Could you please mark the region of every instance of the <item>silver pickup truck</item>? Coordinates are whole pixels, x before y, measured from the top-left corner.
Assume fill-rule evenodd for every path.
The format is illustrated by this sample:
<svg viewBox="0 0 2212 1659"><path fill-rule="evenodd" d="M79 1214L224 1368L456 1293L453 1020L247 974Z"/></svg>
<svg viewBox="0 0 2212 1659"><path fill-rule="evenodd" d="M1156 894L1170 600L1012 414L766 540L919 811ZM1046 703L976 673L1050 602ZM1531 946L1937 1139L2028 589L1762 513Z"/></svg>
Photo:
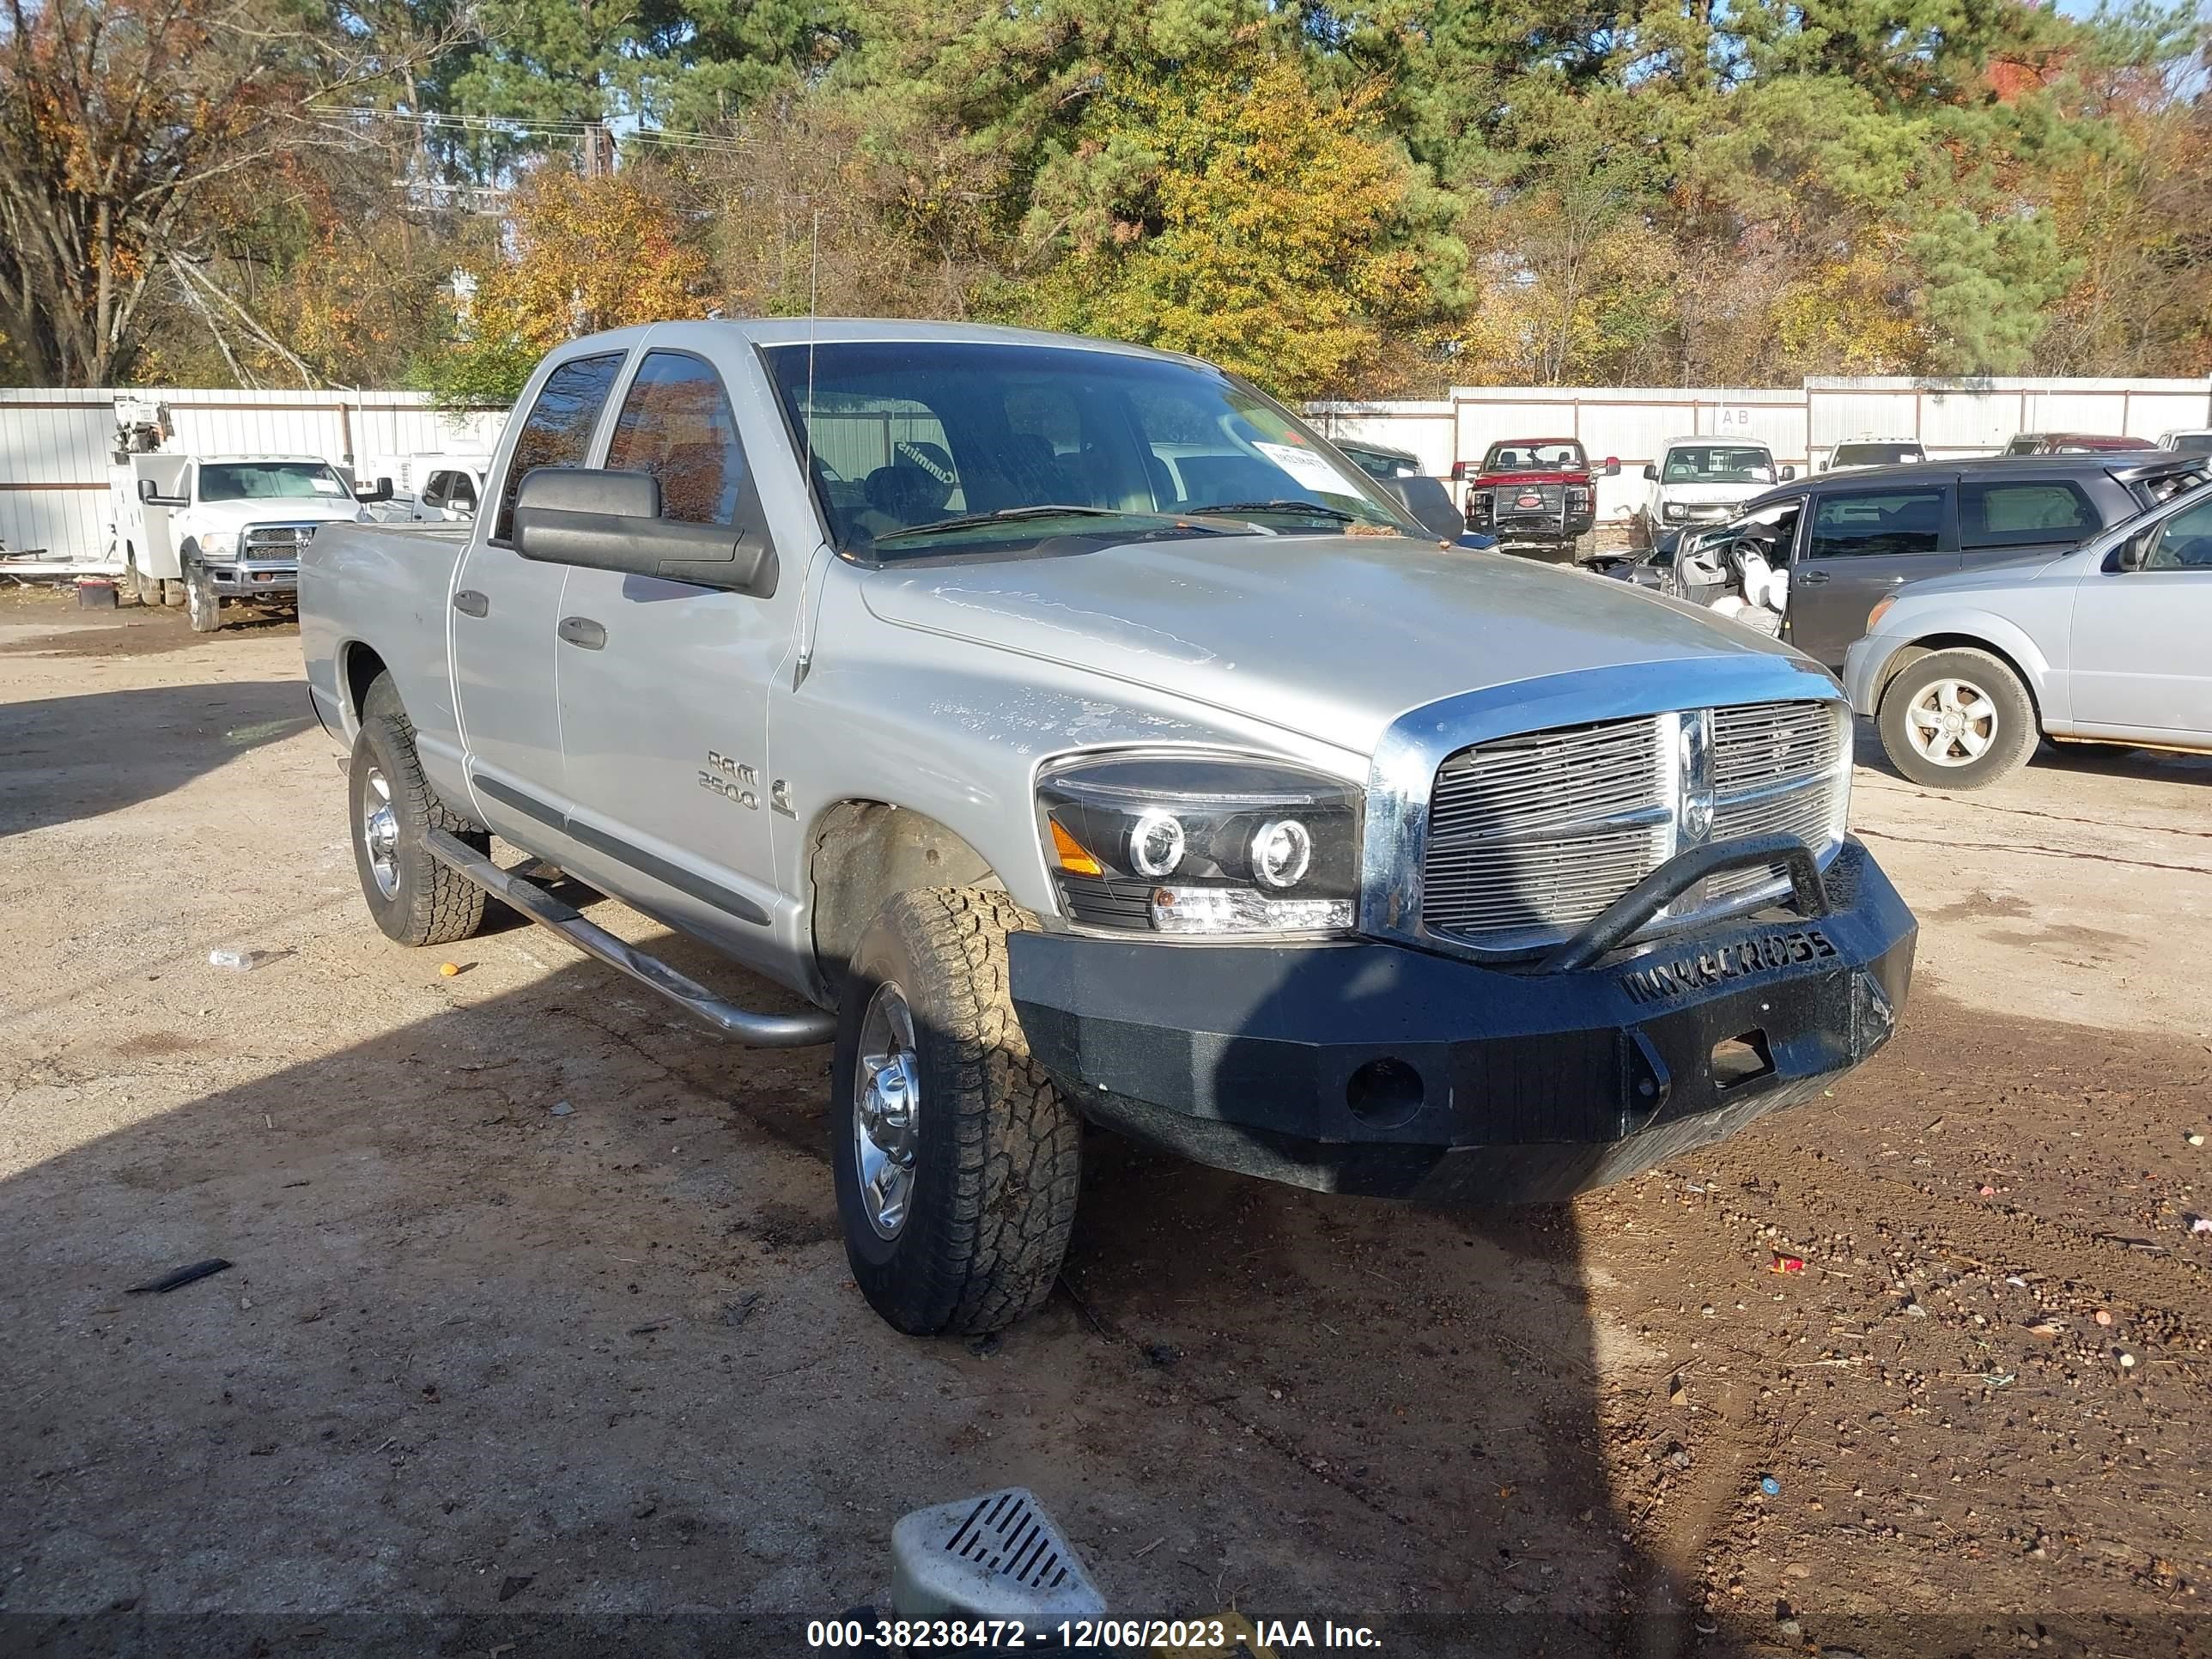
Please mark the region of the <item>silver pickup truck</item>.
<svg viewBox="0 0 2212 1659"><path fill-rule="evenodd" d="M1890 1036L1911 977L1914 919L1846 826L1850 717L1832 679L1787 647L1590 575L1443 545L1297 417L1233 377L1192 359L1089 340L931 323L668 323L575 341L538 367L491 462L483 509L469 527L344 526L302 550L301 633L315 708L349 756L349 821L365 901L386 935L416 946L466 937L490 894L745 1042L835 1045L829 1129L838 1205L856 1281L887 1321L909 1333L985 1330L1013 1321L1049 1292L1075 1212L1085 1119L1220 1167L1310 1188L1466 1205L1562 1200L1814 1097ZM546 865L713 946L814 1005L797 1015L744 1008L605 931L541 884ZM494 861L493 835L535 861Z"/></svg>

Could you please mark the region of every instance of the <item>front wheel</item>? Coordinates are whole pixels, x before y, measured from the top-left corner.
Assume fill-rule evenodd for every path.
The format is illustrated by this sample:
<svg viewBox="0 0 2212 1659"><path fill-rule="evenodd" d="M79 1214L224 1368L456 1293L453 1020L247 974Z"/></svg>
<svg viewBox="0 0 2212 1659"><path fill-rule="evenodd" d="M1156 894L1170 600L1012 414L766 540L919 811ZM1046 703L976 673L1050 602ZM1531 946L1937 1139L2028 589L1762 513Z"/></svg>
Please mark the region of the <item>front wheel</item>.
<svg viewBox="0 0 2212 1659"><path fill-rule="evenodd" d="M1059 1273L1077 1205L1082 1124L1030 1055L1010 996L1006 939L1030 921L1004 894L974 888L899 893L887 902L855 950L842 1000L832 1071L831 1149L838 1206L854 1278L872 1308L896 1329L913 1334L988 1332L1010 1324L1045 1301Z"/></svg>
<svg viewBox="0 0 2212 1659"><path fill-rule="evenodd" d="M1930 787L1965 790L1984 787L2024 765L2039 737L2035 711L2024 685L2008 665L1990 653L1966 647L1935 652L1911 663L1886 688L1876 719L1886 754L1899 772L1911 781Z"/></svg>
<svg viewBox="0 0 2212 1659"><path fill-rule="evenodd" d="M184 600L191 631L211 634L222 627L221 600L214 586L212 574L204 565L193 562L186 563L183 580Z"/></svg>

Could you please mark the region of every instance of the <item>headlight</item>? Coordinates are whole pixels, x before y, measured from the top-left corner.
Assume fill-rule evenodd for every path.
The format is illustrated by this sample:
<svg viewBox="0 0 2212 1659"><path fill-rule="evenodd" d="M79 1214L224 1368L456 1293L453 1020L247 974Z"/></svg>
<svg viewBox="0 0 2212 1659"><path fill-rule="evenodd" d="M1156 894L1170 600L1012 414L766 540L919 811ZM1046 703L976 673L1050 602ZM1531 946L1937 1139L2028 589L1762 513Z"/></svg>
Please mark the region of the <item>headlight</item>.
<svg viewBox="0 0 2212 1659"><path fill-rule="evenodd" d="M212 532L198 538L202 556L213 560L230 560L236 556L240 532L234 530Z"/></svg>
<svg viewBox="0 0 2212 1659"><path fill-rule="evenodd" d="M1884 616L1897 604L1898 596L1893 593L1882 598L1871 610L1867 618L1865 632L1871 634L1876 628Z"/></svg>
<svg viewBox="0 0 2212 1659"><path fill-rule="evenodd" d="M1271 935L1349 931L1355 918L1363 793L1355 784L1285 763L1186 753L1085 758L1048 771L1039 782L1039 809L1047 857L1067 919L1079 926L1168 935Z"/></svg>
<svg viewBox="0 0 2212 1659"><path fill-rule="evenodd" d="M1689 516L1689 509L1682 503L1670 501L1662 503L1662 512L1663 520L1670 523L1686 522Z"/></svg>

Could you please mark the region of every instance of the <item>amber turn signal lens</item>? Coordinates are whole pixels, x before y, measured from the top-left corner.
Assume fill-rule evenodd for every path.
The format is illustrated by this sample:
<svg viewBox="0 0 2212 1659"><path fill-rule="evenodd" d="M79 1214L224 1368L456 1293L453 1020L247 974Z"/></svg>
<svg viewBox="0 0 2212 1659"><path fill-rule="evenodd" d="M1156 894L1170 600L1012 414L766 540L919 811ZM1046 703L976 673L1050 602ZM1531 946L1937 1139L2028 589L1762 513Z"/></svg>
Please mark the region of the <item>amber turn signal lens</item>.
<svg viewBox="0 0 2212 1659"><path fill-rule="evenodd" d="M1050 825L1054 848L1061 867L1072 872L1087 876L1102 876L1103 872L1101 863L1086 850L1055 820Z"/></svg>

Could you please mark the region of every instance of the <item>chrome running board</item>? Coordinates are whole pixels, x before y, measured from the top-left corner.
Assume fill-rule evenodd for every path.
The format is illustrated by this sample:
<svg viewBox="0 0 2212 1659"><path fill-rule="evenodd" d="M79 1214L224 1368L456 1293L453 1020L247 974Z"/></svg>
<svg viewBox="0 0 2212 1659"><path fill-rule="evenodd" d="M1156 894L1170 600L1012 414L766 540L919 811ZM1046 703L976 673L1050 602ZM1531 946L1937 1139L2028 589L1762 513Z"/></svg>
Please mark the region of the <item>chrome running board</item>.
<svg viewBox="0 0 2212 1659"><path fill-rule="evenodd" d="M450 833L433 828L426 832L424 847L435 859L531 921L550 929L581 951L674 1002L726 1036L751 1047L805 1048L830 1042L835 1033L835 1014L813 1009L793 1014L769 1014L744 1009L719 997L697 982L590 921L571 906L521 875L506 871Z"/></svg>

